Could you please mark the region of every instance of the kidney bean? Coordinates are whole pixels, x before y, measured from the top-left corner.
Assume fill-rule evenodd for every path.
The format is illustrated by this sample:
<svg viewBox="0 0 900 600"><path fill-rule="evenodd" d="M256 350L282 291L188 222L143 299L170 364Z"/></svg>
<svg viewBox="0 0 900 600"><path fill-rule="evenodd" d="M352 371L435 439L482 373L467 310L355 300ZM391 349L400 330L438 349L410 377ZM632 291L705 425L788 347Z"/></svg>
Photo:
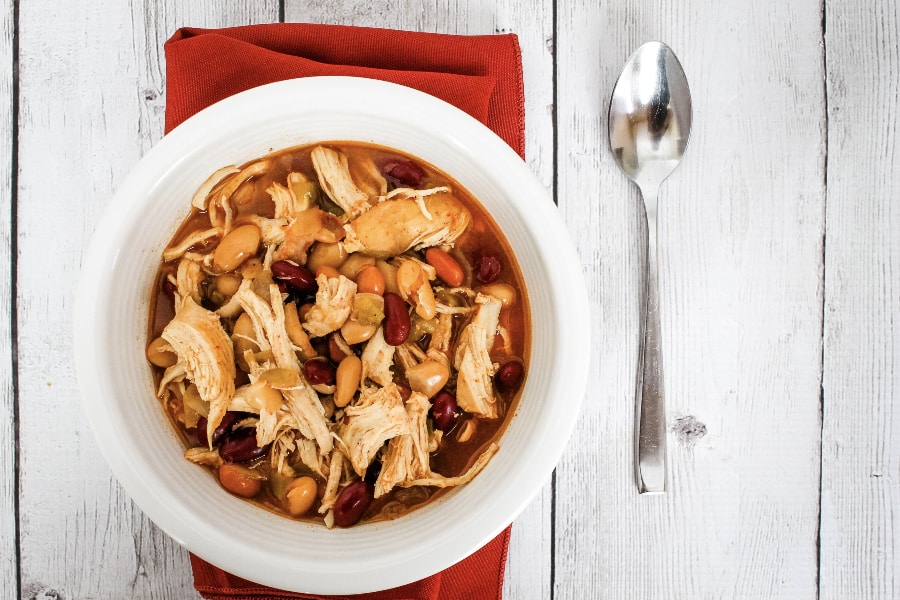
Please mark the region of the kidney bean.
<svg viewBox="0 0 900 600"><path fill-rule="evenodd" d="M482 255L475 264L476 272L476 276L478 280L484 283L490 283L497 279L501 270L501 264L498 259L490 255Z"/></svg>
<svg viewBox="0 0 900 600"><path fill-rule="evenodd" d="M435 397L432 406L431 411L434 421L435 427L445 433L449 433L455 426L460 413L455 397L445 390L438 393Z"/></svg>
<svg viewBox="0 0 900 600"><path fill-rule="evenodd" d="M397 294L388 291L384 296L384 305L385 319L383 323L385 340L389 345L396 346L403 344L408 338L411 328L411 322L407 305L405 301Z"/></svg>
<svg viewBox="0 0 900 600"><path fill-rule="evenodd" d="M353 482L341 492L333 506L334 523L341 527L349 527L358 522L374 497L374 486L363 480Z"/></svg>
<svg viewBox="0 0 900 600"><path fill-rule="evenodd" d="M256 442L256 430L252 427L237 429L225 437L219 449L219 454L225 461L232 462L247 462L264 455L269 450L269 444L263 447L259 447Z"/></svg>
<svg viewBox="0 0 900 600"><path fill-rule="evenodd" d="M495 384L500 391L505 392L512 392L516 390L521 383L524 376L524 366L517 360L512 360L504 364L499 368L494 377Z"/></svg>
<svg viewBox="0 0 900 600"><path fill-rule="evenodd" d="M272 263L271 270L274 278L279 281L283 281L296 290L301 293L315 293L317 286L315 274L306 268L285 260L280 260Z"/></svg>
<svg viewBox="0 0 900 600"><path fill-rule="evenodd" d="M162 283L162 288L165 293L170 296L173 296L177 289L177 286L173 282L168 279L164 279Z"/></svg>
<svg viewBox="0 0 900 600"><path fill-rule="evenodd" d="M425 176L425 172L414 162L407 160L396 160L385 164L383 171L384 175L396 185L404 187L416 188L420 186Z"/></svg>
<svg viewBox="0 0 900 600"><path fill-rule="evenodd" d="M369 464L369 465L364 476L364 481L374 485L378 478L383 467L383 464L379 455Z"/></svg>
<svg viewBox="0 0 900 600"><path fill-rule="evenodd" d="M331 362L323 358L315 358L307 361L303 367L303 372L304 376L309 383L313 385L331 385L335 383L336 379L336 368Z"/></svg>
<svg viewBox="0 0 900 600"><path fill-rule="evenodd" d="M222 437L230 433L235 423L242 419L248 417L249 413L233 411L226 412L219 424L213 433L212 445L215 446L221 441ZM197 425L197 436L200 443L208 446L207 430L208 422L207 418L200 416Z"/></svg>

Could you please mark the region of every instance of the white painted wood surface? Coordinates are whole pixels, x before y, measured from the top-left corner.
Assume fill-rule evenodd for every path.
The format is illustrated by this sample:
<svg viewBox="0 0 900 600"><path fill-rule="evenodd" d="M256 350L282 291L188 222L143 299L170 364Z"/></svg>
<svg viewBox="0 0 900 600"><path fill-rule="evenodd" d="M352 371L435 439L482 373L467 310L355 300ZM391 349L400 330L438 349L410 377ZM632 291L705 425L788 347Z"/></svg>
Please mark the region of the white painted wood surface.
<svg viewBox="0 0 900 600"><path fill-rule="evenodd" d="M79 0L61 8L49 0L9 0L0 12L0 63L17 67L0 70L0 233L3 262L17 278L0 292L0 457L0 598L195 598L186 553L148 521L123 493L101 459L81 411L72 368L70 315L82 249L114 189L142 154L161 137L164 96L163 43L179 25L213 27L279 20L337 23L466 34L516 32L524 53L528 164L554 193L578 245L595 310L590 326L595 339L591 376L580 425L554 478L515 524L504 590L504 598L892 598L900 595L900 411L895 406L900 388L900 235L898 134L899 22L895 0L825 4L824 21L819 0L741 2L732 0L597 3L590 0L466 2L435 0L426 3L348 0L129 3ZM685 162L660 192L660 230L663 345L670 420L670 494L639 498L632 477L632 400L637 344L639 196L615 167L606 148L606 106L621 64L640 42L656 38L670 42L682 60L694 93L694 133Z"/></svg>
<svg viewBox="0 0 900 600"><path fill-rule="evenodd" d="M0 8L0 89L0 148L0 237L0 262L5 270L0 280L0 328L0 474L0 573L0 598L13 598L16 592L17 570L16 521L17 507L15 401L13 378L13 339L12 298L13 264L10 259L12 254L14 231L12 219L13 153L13 98L14 24L13 3L7 0Z"/></svg>
<svg viewBox="0 0 900 600"><path fill-rule="evenodd" d="M826 2L827 25L825 46L828 75L828 133L824 339L821 529L821 599L900 598L900 351L900 155L897 142L900 130L900 8L891 2L857 4L831 1Z"/></svg>

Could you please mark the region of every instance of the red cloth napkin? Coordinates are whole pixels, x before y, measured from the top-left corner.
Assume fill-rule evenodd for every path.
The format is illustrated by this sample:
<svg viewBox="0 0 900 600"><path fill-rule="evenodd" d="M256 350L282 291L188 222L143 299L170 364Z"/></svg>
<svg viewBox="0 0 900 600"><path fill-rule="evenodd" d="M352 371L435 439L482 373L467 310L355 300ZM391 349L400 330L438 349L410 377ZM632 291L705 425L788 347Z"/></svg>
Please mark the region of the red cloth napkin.
<svg viewBox="0 0 900 600"><path fill-rule="evenodd" d="M457 36L331 25L291 24L270 24L211 30L182 27L166 42L167 82L166 133L203 108L231 95L259 85L292 78L327 75L358 76L397 83L426 92L460 108L488 126L524 158L524 94L520 51L516 35ZM361 600L464 600L500 598L510 532L509 528L468 558L442 572L422 580L389 590L346 597ZM243 600L339 598L280 591L233 576L191 554L196 589L208 600Z"/></svg>

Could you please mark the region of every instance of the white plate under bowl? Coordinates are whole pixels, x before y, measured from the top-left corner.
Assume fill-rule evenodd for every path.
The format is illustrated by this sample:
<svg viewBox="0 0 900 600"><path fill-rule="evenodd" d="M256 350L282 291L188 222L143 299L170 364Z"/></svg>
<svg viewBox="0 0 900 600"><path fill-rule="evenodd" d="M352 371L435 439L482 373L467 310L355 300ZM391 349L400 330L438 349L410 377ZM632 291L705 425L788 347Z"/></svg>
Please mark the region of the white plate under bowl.
<svg viewBox="0 0 900 600"><path fill-rule="evenodd" d="M312 593L348 594L391 588L429 576L472 554L514 520L546 482L561 455L578 416L586 382L589 354L589 307L579 258L549 194L514 151L482 124L447 103L405 87L368 79L323 77L292 80L259 87L228 98L187 120L157 144L126 178L105 211L84 258L75 311L75 356L83 403L101 450L127 493L155 523L194 554L238 576L277 588ZM204 470L182 459L183 448L154 397L152 375L144 357L150 292L163 248L189 210L190 197L208 175L223 165L239 164L277 149L326 140L355 140L397 148L425 160L451 175L478 198L501 226L521 266L531 306L532 338L530 366L518 410L500 441L500 451L474 481L397 520L340 529L285 519L228 494Z"/></svg>

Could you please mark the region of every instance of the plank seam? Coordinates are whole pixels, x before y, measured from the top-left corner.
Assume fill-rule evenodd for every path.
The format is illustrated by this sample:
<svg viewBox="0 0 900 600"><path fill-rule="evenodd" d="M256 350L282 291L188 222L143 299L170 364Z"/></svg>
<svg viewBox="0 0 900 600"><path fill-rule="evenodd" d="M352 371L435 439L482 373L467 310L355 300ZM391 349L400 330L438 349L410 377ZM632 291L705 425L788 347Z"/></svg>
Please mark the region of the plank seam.
<svg viewBox="0 0 900 600"><path fill-rule="evenodd" d="M552 88L551 128L552 134L552 155L551 159L552 169L552 196L555 204L559 206L558 183L559 176L558 161L559 152L558 117L558 54L557 50L558 36L558 0L552 0L551 5L551 20L552 42L551 46L552 58L551 82ZM556 546L557 524L557 472L554 468L551 477L550 521L550 545L549 600L555 600L556 574Z"/></svg>
<svg viewBox="0 0 900 600"><path fill-rule="evenodd" d="M19 78L19 0L12 0L12 28L11 59L12 65L11 98L10 182L10 210L7 216L10 220L10 239L9 243L10 257L9 271L10 291L10 349L12 420L14 441L13 462L13 502L16 591L16 597L21 599L22 593L21 528L20 509L20 444L18 354L17 253L18 251L17 236L18 166L19 95L20 91Z"/></svg>
<svg viewBox="0 0 900 600"><path fill-rule="evenodd" d="M820 310L820 337L821 341L820 358L820 421L819 444L820 463L818 503L818 525L816 537L816 559L815 596L817 600L821 597L821 591L822 499L823 495L824 467L825 391L824 387L825 345L826 296L825 290L826 282L825 272L826 266L826 251L828 176L829 121L828 86L828 70L826 42L827 16L827 0L821 0L821 58L823 70L823 85L822 89L824 110L824 133L822 165L823 173L822 241L821 260L822 286Z"/></svg>
<svg viewBox="0 0 900 600"><path fill-rule="evenodd" d="M285 22L285 0L279 0L278 5L278 20L281 24Z"/></svg>

